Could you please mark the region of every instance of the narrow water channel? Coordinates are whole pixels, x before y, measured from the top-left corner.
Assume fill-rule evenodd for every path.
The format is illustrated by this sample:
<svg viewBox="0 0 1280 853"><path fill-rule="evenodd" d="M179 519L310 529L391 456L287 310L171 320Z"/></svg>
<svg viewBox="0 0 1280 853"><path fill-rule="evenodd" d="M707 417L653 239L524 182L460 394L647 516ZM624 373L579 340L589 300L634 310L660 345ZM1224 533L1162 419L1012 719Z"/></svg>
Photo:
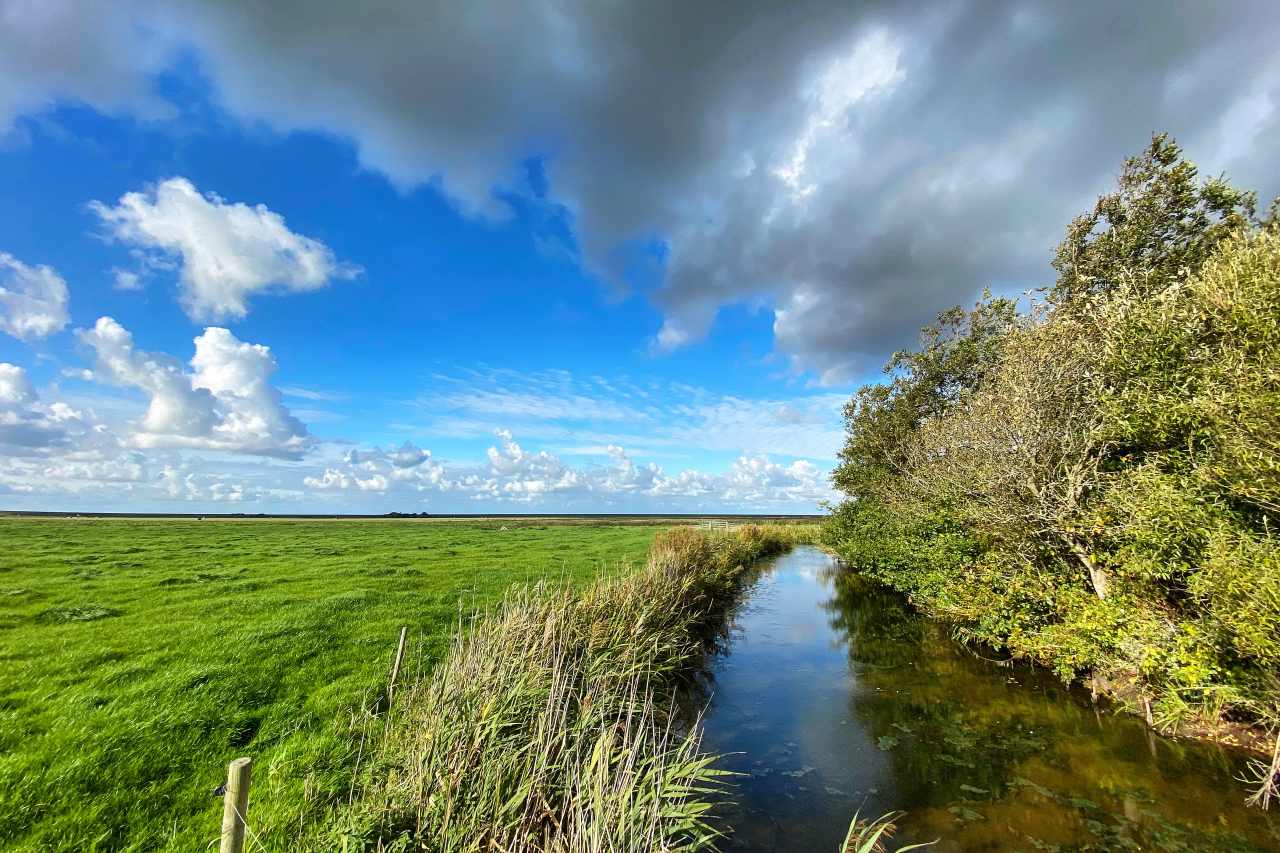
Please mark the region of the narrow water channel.
<svg viewBox="0 0 1280 853"><path fill-rule="evenodd" d="M896 843L938 840L935 851L1280 851L1280 816L1244 807L1245 788L1232 778L1242 770L1242 756L1217 747L1156 737L1137 720L1094 708L1086 694L1066 690L1051 675L1023 666L1011 669L986 661L952 641L945 627L912 613L901 598L845 572L825 553L807 546L788 553L763 570L733 614L726 647L710 661L704 746L725 756L722 767L742 774L723 813L735 833L722 846L724 850L835 853L855 810L868 817L905 809Z"/></svg>

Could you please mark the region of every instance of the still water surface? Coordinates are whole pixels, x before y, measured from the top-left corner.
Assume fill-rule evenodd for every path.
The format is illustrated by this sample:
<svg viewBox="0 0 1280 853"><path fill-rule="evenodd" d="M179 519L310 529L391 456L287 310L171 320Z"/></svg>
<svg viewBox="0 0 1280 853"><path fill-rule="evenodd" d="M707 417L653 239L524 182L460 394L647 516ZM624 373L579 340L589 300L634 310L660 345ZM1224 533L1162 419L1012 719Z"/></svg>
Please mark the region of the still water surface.
<svg viewBox="0 0 1280 853"><path fill-rule="evenodd" d="M741 773L724 816L735 832L722 849L740 851L836 851L855 809L865 816L905 809L896 842L939 840L934 851L1280 851L1280 817L1244 807L1245 788L1232 777L1242 772L1242 756L1217 747L1156 737L1140 721L1094 708L1086 694L1066 690L1051 675L1022 666L1011 670L983 659L950 640L946 627L913 614L898 596L840 570L832 557L806 546L778 558L760 574L734 613L726 646L709 662L708 688L713 694L704 720L706 749L726 755L722 767Z"/></svg>

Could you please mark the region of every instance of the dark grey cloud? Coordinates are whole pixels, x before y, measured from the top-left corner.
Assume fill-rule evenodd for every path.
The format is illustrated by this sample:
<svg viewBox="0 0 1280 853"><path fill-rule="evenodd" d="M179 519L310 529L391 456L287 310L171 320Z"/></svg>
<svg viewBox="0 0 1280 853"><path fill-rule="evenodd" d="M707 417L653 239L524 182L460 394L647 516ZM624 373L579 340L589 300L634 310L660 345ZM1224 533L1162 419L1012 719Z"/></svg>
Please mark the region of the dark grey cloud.
<svg viewBox="0 0 1280 853"><path fill-rule="evenodd" d="M1279 17L1271 0L1231 2L1036 3L975 0L948 3L750 2L317 3L288 0L266 3L137 0L107 4L1 1L0 123L63 96L108 109L157 112L150 75L178 51L194 50L220 101L232 114L282 130L319 129L352 140L364 164L406 188L433 181L469 215L500 218L506 211L494 188L519 191L522 157L547 155L550 199L570 210L584 265L607 281L622 279L621 249L636 241L664 240L670 248L664 282L653 295L667 321L654 340L658 349L680 346L704 334L722 305L751 299L774 307L776 347L798 367L835 382L877 362L942 307L972 299L982 287L1016 288L1045 282L1049 253L1067 221L1110 183L1124 156L1142 149L1152 131L1171 131L1209 172L1223 171L1268 195L1279 190L1273 164L1280 96Z"/></svg>

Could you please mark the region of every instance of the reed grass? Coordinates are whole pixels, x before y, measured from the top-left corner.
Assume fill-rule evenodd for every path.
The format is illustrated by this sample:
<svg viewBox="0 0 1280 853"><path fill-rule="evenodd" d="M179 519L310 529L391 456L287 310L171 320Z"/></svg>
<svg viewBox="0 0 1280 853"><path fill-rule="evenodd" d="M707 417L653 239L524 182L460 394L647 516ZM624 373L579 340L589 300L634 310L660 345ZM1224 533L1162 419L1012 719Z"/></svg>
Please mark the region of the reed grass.
<svg viewBox="0 0 1280 853"><path fill-rule="evenodd" d="M859 814L855 813L845 838L838 853L890 853L887 844L897 830L896 822L905 814L901 812L891 812L874 819L862 819ZM894 853L905 853L909 851L921 849L931 846L937 841L910 845L898 848Z"/></svg>
<svg viewBox="0 0 1280 853"><path fill-rule="evenodd" d="M677 714L676 693L684 675L704 652L706 640L750 563L815 535L809 528L747 525L726 535L675 527L656 536L644 566L632 572L600 580L583 593L542 583L512 590L497 609L475 620L471 630L459 631L447 656L428 676L399 695L351 802L337 817L324 843L371 850L488 851L690 851L708 848L720 834L711 814L711 795L725 780L701 748L698 724Z"/></svg>

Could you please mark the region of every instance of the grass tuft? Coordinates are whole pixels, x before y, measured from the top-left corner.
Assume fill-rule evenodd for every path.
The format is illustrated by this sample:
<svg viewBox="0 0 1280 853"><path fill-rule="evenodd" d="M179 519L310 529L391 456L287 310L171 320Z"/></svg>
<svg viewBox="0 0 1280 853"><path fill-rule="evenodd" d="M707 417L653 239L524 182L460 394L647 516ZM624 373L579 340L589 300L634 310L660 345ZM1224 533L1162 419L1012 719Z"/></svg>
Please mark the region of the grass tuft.
<svg viewBox="0 0 1280 853"><path fill-rule="evenodd" d="M117 609L94 604L63 608L56 608L44 611L36 617L36 621L46 623L88 622L120 615L123 611Z"/></svg>

